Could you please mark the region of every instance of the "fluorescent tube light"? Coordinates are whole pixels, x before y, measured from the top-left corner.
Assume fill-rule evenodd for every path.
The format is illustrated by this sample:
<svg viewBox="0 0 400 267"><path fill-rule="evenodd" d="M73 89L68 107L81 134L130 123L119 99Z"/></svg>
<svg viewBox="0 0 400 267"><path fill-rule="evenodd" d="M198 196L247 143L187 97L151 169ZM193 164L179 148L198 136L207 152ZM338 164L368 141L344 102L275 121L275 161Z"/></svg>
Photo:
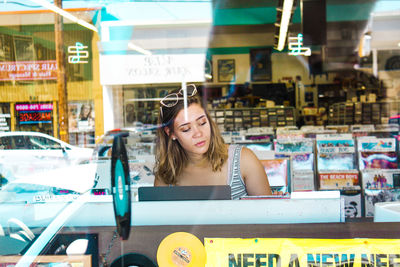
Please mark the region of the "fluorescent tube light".
<svg viewBox="0 0 400 267"><path fill-rule="evenodd" d="M128 45L129 48L145 55L152 55L151 51L144 49L136 45L131 42L129 42Z"/></svg>
<svg viewBox="0 0 400 267"><path fill-rule="evenodd" d="M45 0L31 0L31 1L41 5L42 6L70 20L71 21L76 23L80 25L96 32L98 32L97 28L93 25L83 20L78 18L70 13L52 4Z"/></svg>
<svg viewBox="0 0 400 267"><path fill-rule="evenodd" d="M283 9L280 24L279 39L278 43L277 50L281 51L284 48L286 40L287 33L291 16L292 9L293 5L293 0L284 0L283 5Z"/></svg>

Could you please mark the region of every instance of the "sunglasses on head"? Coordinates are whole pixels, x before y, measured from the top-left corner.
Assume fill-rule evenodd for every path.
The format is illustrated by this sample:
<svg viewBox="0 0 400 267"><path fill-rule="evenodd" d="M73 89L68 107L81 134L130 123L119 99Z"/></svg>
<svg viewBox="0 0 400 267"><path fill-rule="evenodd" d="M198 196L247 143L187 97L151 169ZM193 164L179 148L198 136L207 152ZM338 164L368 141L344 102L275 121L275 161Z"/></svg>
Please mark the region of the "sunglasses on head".
<svg viewBox="0 0 400 267"><path fill-rule="evenodd" d="M160 104L164 106L169 108L175 106L178 102L178 101L183 99L184 91L186 89L182 88L181 88L178 93L175 93L169 94L163 98L161 99ZM186 88L187 97L193 97L197 92L196 86L193 84L189 84Z"/></svg>

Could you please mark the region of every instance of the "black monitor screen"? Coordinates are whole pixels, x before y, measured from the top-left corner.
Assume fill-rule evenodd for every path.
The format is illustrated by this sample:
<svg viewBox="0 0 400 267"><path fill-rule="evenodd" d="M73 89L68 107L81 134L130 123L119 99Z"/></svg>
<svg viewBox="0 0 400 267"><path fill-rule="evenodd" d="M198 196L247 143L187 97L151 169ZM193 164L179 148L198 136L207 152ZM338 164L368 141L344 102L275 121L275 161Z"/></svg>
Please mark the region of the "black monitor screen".
<svg viewBox="0 0 400 267"><path fill-rule="evenodd" d="M166 201L189 200L231 200L231 189L229 185L213 185L211 186L171 186L149 187L139 187L138 192L138 201Z"/></svg>

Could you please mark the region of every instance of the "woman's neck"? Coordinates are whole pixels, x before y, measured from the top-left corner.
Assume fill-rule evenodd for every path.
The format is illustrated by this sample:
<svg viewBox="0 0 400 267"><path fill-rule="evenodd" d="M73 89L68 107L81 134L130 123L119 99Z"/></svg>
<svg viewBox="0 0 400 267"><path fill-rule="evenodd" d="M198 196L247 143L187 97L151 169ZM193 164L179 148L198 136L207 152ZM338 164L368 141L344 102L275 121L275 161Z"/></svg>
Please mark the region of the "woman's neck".
<svg viewBox="0 0 400 267"><path fill-rule="evenodd" d="M191 167L205 167L209 165L209 163L207 157L204 155L194 155L189 157L188 166Z"/></svg>

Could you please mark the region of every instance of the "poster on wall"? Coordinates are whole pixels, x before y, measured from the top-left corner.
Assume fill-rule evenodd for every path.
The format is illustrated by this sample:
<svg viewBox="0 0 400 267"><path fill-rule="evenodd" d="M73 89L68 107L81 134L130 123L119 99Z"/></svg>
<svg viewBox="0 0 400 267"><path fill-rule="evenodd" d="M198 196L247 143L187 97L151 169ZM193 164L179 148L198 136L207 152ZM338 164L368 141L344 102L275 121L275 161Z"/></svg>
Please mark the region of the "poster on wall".
<svg viewBox="0 0 400 267"><path fill-rule="evenodd" d="M95 130L95 118L93 104L92 102L76 102L68 104L68 112L69 132L87 132Z"/></svg>
<svg viewBox="0 0 400 267"><path fill-rule="evenodd" d="M251 49L250 52L251 75L251 80L254 81L271 81L272 79L271 49L265 48L261 48L263 49Z"/></svg>
<svg viewBox="0 0 400 267"><path fill-rule="evenodd" d="M233 59L221 59L219 60L218 61L218 81L221 82L233 82L236 80L235 71L235 60Z"/></svg>
<svg viewBox="0 0 400 267"><path fill-rule="evenodd" d="M34 45L32 36L13 36L14 42L14 47L15 57L16 61L33 61L35 60L34 53Z"/></svg>

